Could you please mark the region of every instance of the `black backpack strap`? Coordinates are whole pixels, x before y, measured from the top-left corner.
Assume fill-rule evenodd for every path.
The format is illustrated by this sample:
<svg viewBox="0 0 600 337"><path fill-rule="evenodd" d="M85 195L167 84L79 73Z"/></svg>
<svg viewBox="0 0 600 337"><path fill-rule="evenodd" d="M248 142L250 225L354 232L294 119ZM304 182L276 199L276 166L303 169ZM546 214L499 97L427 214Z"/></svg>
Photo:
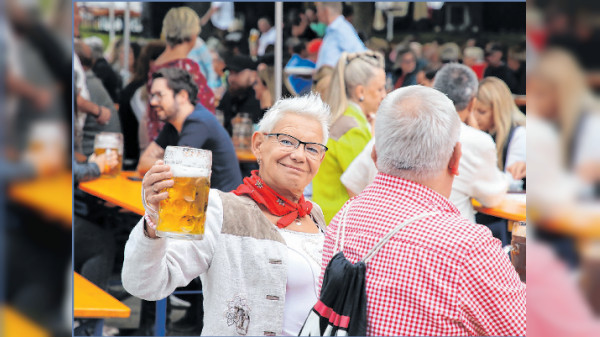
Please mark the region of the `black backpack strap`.
<svg viewBox="0 0 600 337"><path fill-rule="evenodd" d="M517 126L513 124L510 129L509 132L508 136L504 144L503 149L503 164L502 166L505 170L506 168L506 164L507 158L508 148L513 136L514 136L514 133L515 129L519 126Z"/></svg>

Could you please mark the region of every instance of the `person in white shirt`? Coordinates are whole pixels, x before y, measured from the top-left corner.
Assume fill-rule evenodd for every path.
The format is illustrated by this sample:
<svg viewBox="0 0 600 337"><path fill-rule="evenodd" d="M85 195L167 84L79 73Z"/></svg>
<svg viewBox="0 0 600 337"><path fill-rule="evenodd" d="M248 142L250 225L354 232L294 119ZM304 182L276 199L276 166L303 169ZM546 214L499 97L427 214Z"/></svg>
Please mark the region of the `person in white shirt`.
<svg viewBox="0 0 600 337"><path fill-rule="evenodd" d="M464 65L456 63L445 64L439 71L434 78L434 88L447 95L453 102L462 122L461 126L460 141L462 145L462 156L459 166L459 175L455 178L452 188L450 199L460 211L462 215L474 223L475 219L471 198L478 200L484 207L494 207L504 199L511 177L500 171L497 165L497 157L496 146L490 135L466 124L477 125L471 113L474 107L478 88L478 79L473 70Z"/></svg>
<svg viewBox="0 0 600 337"><path fill-rule="evenodd" d="M200 22L202 27L203 26L208 23L209 18L214 27L221 31L224 37L224 33L231 26L234 20L234 2L211 2L211 6L209 10L205 13Z"/></svg>
<svg viewBox="0 0 600 337"><path fill-rule="evenodd" d="M487 77L480 82L473 114L477 122L479 129L491 135L494 139L496 143L496 147L498 163L500 169L510 173L516 183L526 176L526 132L525 128L526 118L524 114L519 110L515 103L510 90L506 84L500 79L496 77ZM515 182L511 182L511 187L514 183Z"/></svg>
<svg viewBox="0 0 600 337"><path fill-rule="evenodd" d="M257 56L263 56L266 50L269 45L274 45L276 41L276 29L272 25L268 18L264 17L258 20L257 26L261 34L260 38L258 40L258 45Z"/></svg>

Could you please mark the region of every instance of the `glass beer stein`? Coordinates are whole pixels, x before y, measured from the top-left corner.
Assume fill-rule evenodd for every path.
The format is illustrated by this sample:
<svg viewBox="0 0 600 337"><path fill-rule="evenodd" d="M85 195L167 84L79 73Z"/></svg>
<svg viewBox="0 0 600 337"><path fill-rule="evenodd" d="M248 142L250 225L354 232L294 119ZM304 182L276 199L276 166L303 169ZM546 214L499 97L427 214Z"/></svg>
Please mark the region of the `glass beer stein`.
<svg viewBox="0 0 600 337"><path fill-rule="evenodd" d="M204 234L204 226L210 186L212 155L211 151L187 147L167 146L164 157L165 164L170 166L174 182L173 187L165 189L169 194L168 198L160 202L158 211L159 217L156 232L158 236L182 239L202 239Z"/></svg>
<svg viewBox="0 0 600 337"><path fill-rule="evenodd" d="M526 222L514 222L512 230L512 237L511 244L504 247L505 251L510 254L510 258L512 263L522 282L526 282Z"/></svg>
<svg viewBox="0 0 600 337"><path fill-rule="evenodd" d="M106 170L102 177L108 177L112 178L116 177L121 173L123 162L123 136L121 133L107 132L101 132L96 135L94 141L94 153L98 156L105 153L109 153L112 151L116 151L118 158L118 164L113 168L109 170Z"/></svg>

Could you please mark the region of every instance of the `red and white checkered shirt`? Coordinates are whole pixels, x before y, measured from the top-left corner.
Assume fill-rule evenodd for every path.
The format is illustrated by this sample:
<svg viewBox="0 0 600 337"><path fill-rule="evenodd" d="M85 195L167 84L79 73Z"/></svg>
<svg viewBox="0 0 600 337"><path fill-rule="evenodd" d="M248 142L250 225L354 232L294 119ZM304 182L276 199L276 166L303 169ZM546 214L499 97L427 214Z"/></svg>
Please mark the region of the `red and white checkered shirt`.
<svg viewBox="0 0 600 337"><path fill-rule="evenodd" d="M408 225L393 237L367 264L366 279L367 307L367 335L393 336L398 335L496 335L505 336L526 335L526 285L521 282L499 240L495 239L488 228L470 222L461 216L455 206L444 197L427 187L410 181L379 173L373 182L359 195L351 200L352 204L347 214L345 230L344 255L350 262L355 263L360 259L386 234L408 218L427 212L438 213ZM342 212L347 203L328 226L323 253L323 266L327 265L334 254L333 247ZM319 281L321 287L323 276L323 271Z"/></svg>

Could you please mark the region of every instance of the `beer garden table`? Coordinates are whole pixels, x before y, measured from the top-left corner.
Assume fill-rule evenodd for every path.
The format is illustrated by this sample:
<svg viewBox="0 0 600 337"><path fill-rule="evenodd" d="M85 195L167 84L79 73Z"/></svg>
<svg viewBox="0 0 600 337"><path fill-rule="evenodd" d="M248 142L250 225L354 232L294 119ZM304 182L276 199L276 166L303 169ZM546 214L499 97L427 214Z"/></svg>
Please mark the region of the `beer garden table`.
<svg viewBox="0 0 600 337"><path fill-rule="evenodd" d="M242 150L240 149L236 149L236 153L238 160L240 163L249 162L256 162L256 158L252 152L251 150L247 149Z"/></svg>
<svg viewBox="0 0 600 337"><path fill-rule="evenodd" d="M94 335L101 336L104 322L104 318L125 318L130 317L131 309L98 287L74 271L74 317L79 318L98 318L96 325Z"/></svg>
<svg viewBox="0 0 600 337"><path fill-rule="evenodd" d="M9 306L3 305L5 306L0 306L0 319L3 323L0 329L0 335L6 337L19 337L23 336L34 337L49 337L50 333L20 313L15 309Z"/></svg>
<svg viewBox="0 0 600 337"><path fill-rule="evenodd" d="M503 201L499 205L490 208L484 207L476 200L472 198L472 203L475 209L480 212L489 215L494 216L508 220L508 230L511 231L513 222L518 221L526 221L526 195L523 193L508 193Z"/></svg>
<svg viewBox="0 0 600 337"><path fill-rule="evenodd" d="M29 181L17 182L9 185L8 191L8 195L11 200L36 211L53 220L58 220L66 229L71 229L72 223L72 175L71 171L66 171L50 177L36 178Z"/></svg>
<svg viewBox="0 0 600 337"><path fill-rule="evenodd" d="M133 171L123 171L120 175L114 178L101 178L94 180L80 183L79 188L85 192L112 203L132 212L140 215L144 215L144 210L141 197L141 181L133 181L127 178L130 177L139 177L138 173Z"/></svg>

